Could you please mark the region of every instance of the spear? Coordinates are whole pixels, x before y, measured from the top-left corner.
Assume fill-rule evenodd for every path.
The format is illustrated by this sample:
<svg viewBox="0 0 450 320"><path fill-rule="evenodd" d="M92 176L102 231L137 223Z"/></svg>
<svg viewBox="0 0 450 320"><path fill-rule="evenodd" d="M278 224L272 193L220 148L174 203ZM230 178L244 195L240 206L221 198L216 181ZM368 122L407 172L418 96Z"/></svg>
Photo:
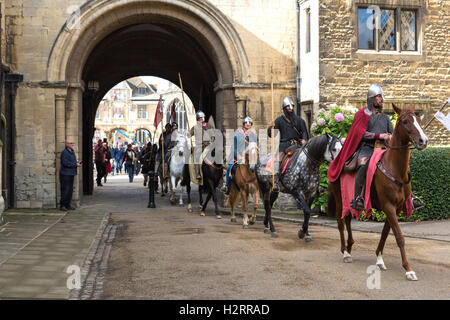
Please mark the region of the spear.
<svg viewBox="0 0 450 320"><path fill-rule="evenodd" d="M272 186L274 186L275 163L274 156L275 155L274 138L274 127L272 127L271 131L272 145L271 143L272 157ZM271 81L271 104L272 112L271 114L272 122L274 122L274 98L273 79L273 65L271 65L271 75L270 73Z"/></svg>
<svg viewBox="0 0 450 320"><path fill-rule="evenodd" d="M439 110L438 112L441 112L444 108L450 101L450 97L445 103ZM425 127L422 129L424 130L428 127L431 122L435 119L434 115L429 121Z"/></svg>
<svg viewBox="0 0 450 320"><path fill-rule="evenodd" d="M189 119L187 110L185 102L183 86L182 82L181 75L182 74L178 73L180 85L182 95L183 105L185 112L186 119L188 127L188 131L191 128L189 124ZM192 139L188 139L190 140L191 148L191 150L193 150Z"/></svg>

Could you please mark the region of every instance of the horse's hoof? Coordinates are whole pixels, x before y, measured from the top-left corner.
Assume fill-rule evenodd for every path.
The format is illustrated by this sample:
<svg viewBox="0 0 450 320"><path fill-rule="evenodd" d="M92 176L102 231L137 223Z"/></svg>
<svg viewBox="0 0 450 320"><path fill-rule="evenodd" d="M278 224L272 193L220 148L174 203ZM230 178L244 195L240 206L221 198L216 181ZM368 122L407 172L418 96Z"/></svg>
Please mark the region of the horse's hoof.
<svg viewBox="0 0 450 320"><path fill-rule="evenodd" d="M243 225L243 229L248 229L248 225Z"/></svg>
<svg viewBox="0 0 450 320"><path fill-rule="evenodd" d="M218 219L222 219L222 218L220 215L216 215L217 220Z"/></svg>
<svg viewBox="0 0 450 320"><path fill-rule="evenodd" d="M163 193L162 192L161 197L164 197L166 195Z"/></svg>
<svg viewBox="0 0 450 320"><path fill-rule="evenodd" d="M237 219L235 218L231 218L231 222L237 222Z"/></svg>
<svg viewBox="0 0 450 320"><path fill-rule="evenodd" d="M249 222L250 225L254 225L256 221L252 219L250 219Z"/></svg>
<svg viewBox="0 0 450 320"><path fill-rule="evenodd" d="M271 235L272 238L278 238L279 237L277 233L276 232L272 232Z"/></svg>
<svg viewBox="0 0 450 320"><path fill-rule="evenodd" d="M266 234L270 233L270 229L268 228L264 228L264 233Z"/></svg>
<svg viewBox="0 0 450 320"><path fill-rule="evenodd" d="M306 242L308 243L312 241L312 237L308 234L307 236L306 234L305 241Z"/></svg>
<svg viewBox="0 0 450 320"><path fill-rule="evenodd" d="M304 230L300 230L299 229L298 234L299 239L303 239L305 237L305 233L302 231Z"/></svg>
<svg viewBox="0 0 450 320"><path fill-rule="evenodd" d="M377 267L380 269L378 270L385 271L387 270L387 268L384 263L380 264L377 264Z"/></svg>
<svg viewBox="0 0 450 320"><path fill-rule="evenodd" d="M410 281L418 281L418 279L414 271L408 271L410 272L406 272L406 279Z"/></svg>
<svg viewBox="0 0 450 320"><path fill-rule="evenodd" d="M205 214L206 213L202 212L201 211L200 216L205 216Z"/></svg>
<svg viewBox="0 0 450 320"><path fill-rule="evenodd" d="M346 251L344 251L343 256L344 254L343 259L344 263L352 263L352 258L350 254Z"/></svg>

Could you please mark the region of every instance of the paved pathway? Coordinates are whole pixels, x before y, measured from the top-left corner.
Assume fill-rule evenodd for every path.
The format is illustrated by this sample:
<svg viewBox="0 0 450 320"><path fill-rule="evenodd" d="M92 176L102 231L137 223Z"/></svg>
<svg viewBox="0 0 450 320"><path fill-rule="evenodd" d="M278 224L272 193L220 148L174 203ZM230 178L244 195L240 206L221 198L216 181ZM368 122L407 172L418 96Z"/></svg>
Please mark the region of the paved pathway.
<svg viewBox="0 0 450 320"><path fill-rule="evenodd" d="M142 176L138 176L133 183L128 183L126 175L109 178L105 186L94 190L94 196L84 197L81 208L67 213L56 210L13 210L5 213L6 224L0 226L0 299L14 299L19 298L45 299L96 298L96 292L102 289L94 287L103 285L101 281L103 277L112 239L116 230L120 230L120 226L110 225L110 215L133 213L147 213L148 190L142 186ZM449 229L449 220L433 222L402 223L402 231L407 236L450 241ZM67 273L67 268L72 265L79 266L81 270L81 282L86 281L87 290L81 291L67 289L67 279L72 274ZM382 224L353 221L354 230L370 232L380 232ZM312 220L313 224L332 227L336 224L333 220L319 218ZM167 198L156 195L156 203L159 208L170 209ZM192 201L197 204L197 194ZM207 211L212 213L212 203Z"/></svg>

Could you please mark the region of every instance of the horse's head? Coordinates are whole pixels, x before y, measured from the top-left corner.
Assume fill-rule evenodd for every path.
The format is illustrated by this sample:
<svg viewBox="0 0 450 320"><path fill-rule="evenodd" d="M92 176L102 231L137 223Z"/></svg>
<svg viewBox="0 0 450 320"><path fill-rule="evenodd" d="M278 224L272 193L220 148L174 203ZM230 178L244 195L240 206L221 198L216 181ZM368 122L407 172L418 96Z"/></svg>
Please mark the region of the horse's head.
<svg viewBox="0 0 450 320"><path fill-rule="evenodd" d="M252 173L254 172L256 164L257 164L259 152L257 142L249 142L247 148L246 146L245 155L245 163L249 165L249 168Z"/></svg>
<svg viewBox="0 0 450 320"><path fill-rule="evenodd" d="M327 138L328 142L327 143L327 147L324 156L325 160L329 162L333 161L336 157L342 148L342 143L341 145L340 139L341 133L337 136L332 136L328 134L327 133Z"/></svg>
<svg viewBox="0 0 450 320"><path fill-rule="evenodd" d="M178 133L175 138L176 138L176 145L174 149L174 154L178 154L179 157L182 157L189 153L189 149L190 145L189 145L187 136L184 134L182 134Z"/></svg>
<svg viewBox="0 0 450 320"><path fill-rule="evenodd" d="M398 114L398 119L396 124L395 133L399 134L401 139L403 137L409 141L411 141L415 147L419 150L425 149L428 143L428 139L423 130L421 126L420 118L415 114L413 105L408 106L407 108L402 110L395 106L396 105L392 103L394 111Z"/></svg>

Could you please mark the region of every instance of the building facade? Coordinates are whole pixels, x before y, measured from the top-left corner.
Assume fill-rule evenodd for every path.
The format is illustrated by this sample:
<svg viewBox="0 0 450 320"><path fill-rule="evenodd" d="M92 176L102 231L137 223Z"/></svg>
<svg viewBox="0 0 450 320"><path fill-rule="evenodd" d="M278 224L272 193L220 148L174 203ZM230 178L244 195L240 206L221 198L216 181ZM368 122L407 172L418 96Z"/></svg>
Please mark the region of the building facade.
<svg viewBox="0 0 450 320"><path fill-rule="evenodd" d="M94 136L97 110L107 92L119 82L141 75L154 75L181 85L196 109L204 111L208 117L213 116L218 128L238 128L245 116L252 116L256 129L263 128L281 112L280 103L284 96L295 98L299 81L303 117L311 123L319 107L326 107L333 103L363 104L368 86L376 81L382 84L388 101L397 101L401 104L412 102L422 111L425 122L447 97L449 84L449 25L443 22L449 19L449 2L441 0L312 0L306 1L286 0L88 0L3 0L2 4L3 62L16 77L9 77L18 87L14 92L14 113L3 123L12 125L11 150L10 169L3 169L11 178L6 196L10 206L21 208L56 207L59 200L59 162L65 139L73 139L78 159L85 160L75 181L74 203L80 203L83 194L92 194L92 170L86 165L92 157L91 143ZM392 37L392 29L367 39L358 39L358 12L372 5L391 10L383 15L384 24L397 26ZM416 50L408 53L403 48L406 33L402 34L402 25L414 18L416 22L416 37L407 47L414 43ZM437 134L430 138L433 143L446 143L448 136L435 121L431 127ZM301 81L297 75L297 41L300 41ZM297 11L300 18L300 33L297 32ZM404 14L407 10L418 12L414 14ZM365 40L365 47L358 47Z"/></svg>
<svg viewBox="0 0 450 320"><path fill-rule="evenodd" d="M430 121L450 95L450 25L442 22L450 18L450 2L431 0L332 0L322 1L308 0L301 2L301 30L300 34L302 87L301 94L304 112L313 116L321 108L326 108L332 104L360 106L365 106L368 87L373 83L379 83L383 88L385 97L384 110L389 113L393 113L392 102L401 107L411 104L415 105L416 112L421 116L423 126ZM426 131L432 145L450 145L450 134L440 122L434 120Z"/></svg>
<svg viewBox="0 0 450 320"><path fill-rule="evenodd" d="M189 97L183 95L180 88L169 82L167 89L159 90L157 85L146 83L142 77L135 77L119 83L110 90L103 98L98 107L95 117L95 122L94 143L99 139L107 138L113 145L136 142L142 145L150 141L157 143L163 126L168 122L177 122L179 126L179 131L187 131L190 123L192 127L195 122L195 110ZM155 114L160 97L164 108L163 124L155 128L154 123ZM174 106L175 114L175 120L171 115L172 105ZM184 108L183 97L186 104L186 109Z"/></svg>

